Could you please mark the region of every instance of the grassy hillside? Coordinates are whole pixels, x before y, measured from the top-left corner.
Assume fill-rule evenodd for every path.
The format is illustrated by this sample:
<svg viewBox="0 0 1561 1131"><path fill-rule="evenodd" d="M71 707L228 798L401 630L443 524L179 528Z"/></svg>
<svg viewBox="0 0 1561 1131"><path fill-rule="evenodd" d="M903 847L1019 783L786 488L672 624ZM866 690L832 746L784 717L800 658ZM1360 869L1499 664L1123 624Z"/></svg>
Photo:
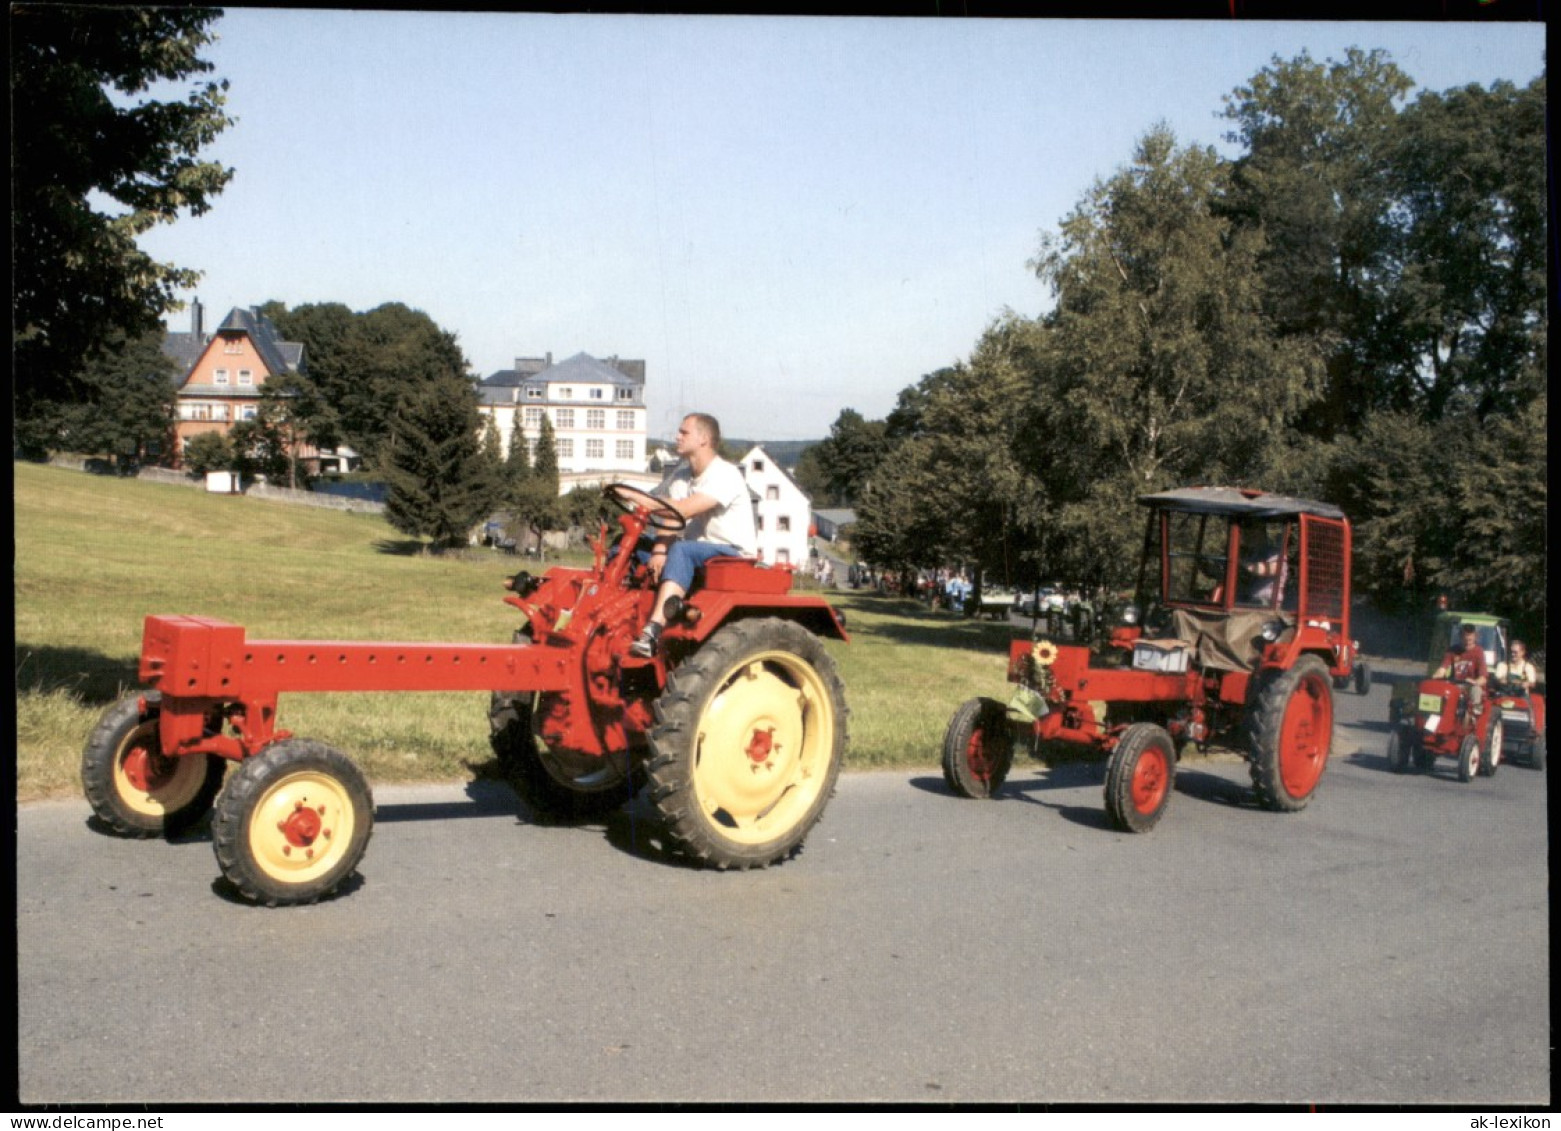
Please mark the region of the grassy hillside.
<svg viewBox="0 0 1561 1131"><path fill-rule="evenodd" d="M142 619L152 613L205 615L241 624L255 637L504 642L519 623L519 614L502 603L502 579L516 568L516 560L481 551L450 559L422 556L379 517L300 507L20 463L15 466L15 613L19 797L23 800L79 790L76 761L101 708L135 685ZM1002 695L1007 629L932 615L912 603L839 595L854 642L830 647L840 663L852 716L853 745L848 766L936 764L944 724L959 702L975 694ZM344 748L378 781L456 780L481 773L489 762L484 694L298 695L282 698L280 726Z"/></svg>

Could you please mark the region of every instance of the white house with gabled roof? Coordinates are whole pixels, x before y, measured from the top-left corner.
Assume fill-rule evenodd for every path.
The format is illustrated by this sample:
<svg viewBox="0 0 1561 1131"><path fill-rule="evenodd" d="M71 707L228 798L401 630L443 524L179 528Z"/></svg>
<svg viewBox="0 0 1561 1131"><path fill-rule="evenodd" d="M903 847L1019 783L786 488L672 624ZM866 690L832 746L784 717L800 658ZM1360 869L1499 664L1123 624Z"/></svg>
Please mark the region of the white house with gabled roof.
<svg viewBox="0 0 1561 1131"><path fill-rule="evenodd" d="M772 459L761 446L755 446L738 462L753 497L760 557L765 563L805 568L809 560L809 528L812 504L788 472Z"/></svg>

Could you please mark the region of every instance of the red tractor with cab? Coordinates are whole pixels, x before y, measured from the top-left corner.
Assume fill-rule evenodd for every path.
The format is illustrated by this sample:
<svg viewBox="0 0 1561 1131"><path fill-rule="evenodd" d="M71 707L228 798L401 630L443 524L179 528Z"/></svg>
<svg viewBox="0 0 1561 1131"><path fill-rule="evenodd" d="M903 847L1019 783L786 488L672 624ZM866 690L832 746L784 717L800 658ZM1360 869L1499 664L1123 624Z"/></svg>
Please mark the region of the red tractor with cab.
<svg viewBox="0 0 1561 1131"><path fill-rule="evenodd" d="M178 833L209 814L219 869L243 897L271 906L312 902L337 890L357 868L372 830L373 806L369 783L343 752L277 728L281 692L491 690L490 726L493 749L524 797L539 814L581 818L608 812L645 788L675 852L720 870L762 867L794 855L832 795L847 745L847 711L842 683L821 638L848 639L840 616L820 597L790 593L791 574L746 558L716 559L705 566L686 599L676 603L656 656L639 660L629 651L655 600L655 581L632 551L643 535L680 529L685 520L658 498L626 484L612 484L603 493L622 511L616 547L602 523L591 568L554 568L539 578L517 573L504 600L526 616L510 645L254 640L241 627L201 617L153 616L146 618L138 676L149 690L125 697L106 711L86 744L81 767L85 793L99 821L123 836L146 837Z"/></svg>
<svg viewBox="0 0 1561 1131"><path fill-rule="evenodd" d="M1020 686L1008 704L992 699L971 699L957 710L944 736L944 776L954 793L973 798L990 797L1008 775L1016 741L1075 743L1107 754L1104 806L1114 826L1129 832L1153 829L1167 808L1182 747L1221 743L1235 746L1247 759L1258 802L1267 809L1296 812L1309 804L1332 751L1333 688L1342 681L1363 681L1350 628L1351 528L1344 514L1332 505L1245 489L1199 486L1140 497L1149 510L1136 600L1096 647L1020 637L1011 644L1008 680Z"/></svg>

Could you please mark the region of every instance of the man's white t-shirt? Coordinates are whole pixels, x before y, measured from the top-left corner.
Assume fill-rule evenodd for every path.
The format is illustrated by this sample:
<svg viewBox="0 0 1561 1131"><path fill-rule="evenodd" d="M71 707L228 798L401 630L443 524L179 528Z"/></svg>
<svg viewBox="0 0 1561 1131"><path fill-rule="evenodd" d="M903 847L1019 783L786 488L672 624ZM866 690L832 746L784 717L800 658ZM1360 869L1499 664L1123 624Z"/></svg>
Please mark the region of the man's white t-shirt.
<svg viewBox="0 0 1561 1131"><path fill-rule="evenodd" d="M716 456L697 478L687 461L681 461L663 480L654 493L678 501L694 494L707 495L717 500L717 507L689 520L682 537L687 540L729 544L749 556L757 556L758 544L749 489L741 472L734 464Z"/></svg>

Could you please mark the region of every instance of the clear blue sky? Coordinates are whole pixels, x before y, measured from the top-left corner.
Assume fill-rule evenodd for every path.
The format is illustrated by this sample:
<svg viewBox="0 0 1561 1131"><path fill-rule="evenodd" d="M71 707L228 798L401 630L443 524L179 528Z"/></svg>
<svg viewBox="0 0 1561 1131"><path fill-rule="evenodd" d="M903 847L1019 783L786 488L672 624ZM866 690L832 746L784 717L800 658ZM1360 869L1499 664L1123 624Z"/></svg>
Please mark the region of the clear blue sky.
<svg viewBox="0 0 1561 1131"><path fill-rule="evenodd" d="M1042 231L1054 229L1094 182L1127 161L1137 138L1162 118L1184 143L1223 145L1222 98L1277 56L1341 57L1347 47L1382 48L1425 89L1533 79L1543 68L1542 24L890 20L322 11L232 9L215 25L221 41L205 53L226 80L235 122L207 152L238 171L209 214L149 232L141 242L154 257L206 272L197 293L214 319L236 305L338 301L360 311L394 300L424 311L456 337L478 376L509 367L516 356L591 354L645 358L652 435L670 435L683 409L713 411L730 435L754 439L819 439L845 406L877 418L921 375L967 357L981 332L1005 310L1040 314L1050 297L1026 266Z"/></svg>

